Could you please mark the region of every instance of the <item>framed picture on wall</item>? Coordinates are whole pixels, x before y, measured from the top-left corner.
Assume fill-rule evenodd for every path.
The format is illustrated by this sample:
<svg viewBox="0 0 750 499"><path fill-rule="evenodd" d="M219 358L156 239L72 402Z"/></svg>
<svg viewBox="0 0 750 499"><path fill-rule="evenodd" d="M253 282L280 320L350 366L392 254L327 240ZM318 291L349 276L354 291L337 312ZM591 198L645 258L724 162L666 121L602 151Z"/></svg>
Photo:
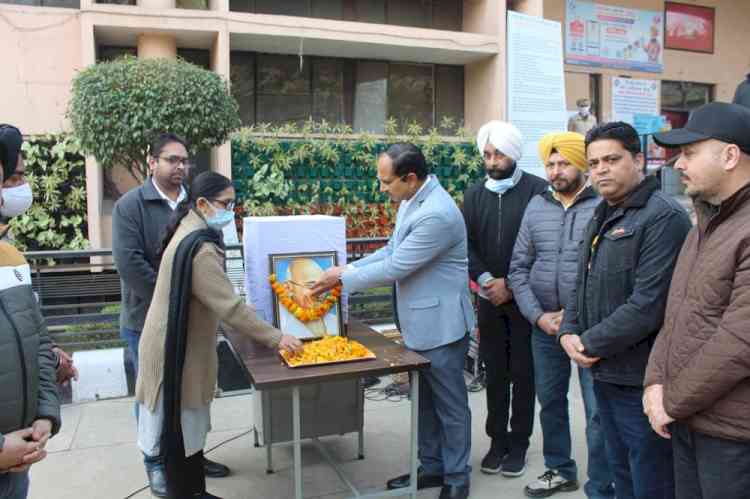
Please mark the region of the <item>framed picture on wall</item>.
<svg viewBox="0 0 750 499"><path fill-rule="evenodd" d="M341 301L339 291L333 290L316 297L311 294L310 289L326 270L337 265L337 252L321 252L319 253L293 253L269 255L271 288L273 295L273 306L275 326L285 333L303 340L320 338L327 335L345 336L343 324Z"/></svg>
<svg viewBox="0 0 750 499"><path fill-rule="evenodd" d="M715 26L715 9L711 7L699 6L667 1L665 5L665 48L714 54Z"/></svg>

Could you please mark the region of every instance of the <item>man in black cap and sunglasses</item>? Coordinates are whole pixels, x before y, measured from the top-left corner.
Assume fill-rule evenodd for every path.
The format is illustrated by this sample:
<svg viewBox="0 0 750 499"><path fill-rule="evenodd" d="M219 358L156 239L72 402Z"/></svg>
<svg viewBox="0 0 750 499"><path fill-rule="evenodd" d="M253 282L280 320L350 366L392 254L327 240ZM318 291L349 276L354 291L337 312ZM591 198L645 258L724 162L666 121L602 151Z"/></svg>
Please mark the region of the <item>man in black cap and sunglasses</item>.
<svg viewBox="0 0 750 499"><path fill-rule="evenodd" d="M750 347L750 109L734 104L714 102L694 110L685 127L655 135L655 142L664 147L680 148L681 155L673 167L681 173L686 193L694 199L698 223L690 232L679 256L670 288L664 324L651 353L646 373L643 405L654 431L665 438L671 438L674 456L676 496L681 499L742 499L750 496Z"/></svg>

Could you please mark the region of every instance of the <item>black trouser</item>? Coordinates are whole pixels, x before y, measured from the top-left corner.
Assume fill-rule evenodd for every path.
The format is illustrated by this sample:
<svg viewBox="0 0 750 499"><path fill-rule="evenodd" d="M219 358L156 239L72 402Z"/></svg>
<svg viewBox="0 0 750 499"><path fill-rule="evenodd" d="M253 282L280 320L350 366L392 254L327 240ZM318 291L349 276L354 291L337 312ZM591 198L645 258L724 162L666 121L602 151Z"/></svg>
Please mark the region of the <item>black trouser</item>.
<svg viewBox="0 0 750 499"><path fill-rule="evenodd" d="M167 473L167 481L168 497L171 499L186 499L198 497L199 499L206 491L206 486L204 464L204 453L201 451L189 457L186 457L183 464L181 476L179 477L180 483L170 483L170 473Z"/></svg>
<svg viewBox="0 0 750 499"><path fill-rule="evenodd" d="M486 379L487 410L486 433L493 441L493 446L501 455L512 449L527 450L533 427L535 396L533 364L531 348L531 326L513 303L497 307L487 300L480 298L478 315L480 338L479 348L481 357L485 365ZM508 433L509 412L511 429ZM511 408L511 385L512 387L512 411Z"/></svg>
<svg viewBox="0 0 750 499"><path fill-rule="evenodd" d="M691 430L687 425L677 422L670 425L674 457L676 499L747 499L750 495L750 442L735 441L714 437Z"/></svg>

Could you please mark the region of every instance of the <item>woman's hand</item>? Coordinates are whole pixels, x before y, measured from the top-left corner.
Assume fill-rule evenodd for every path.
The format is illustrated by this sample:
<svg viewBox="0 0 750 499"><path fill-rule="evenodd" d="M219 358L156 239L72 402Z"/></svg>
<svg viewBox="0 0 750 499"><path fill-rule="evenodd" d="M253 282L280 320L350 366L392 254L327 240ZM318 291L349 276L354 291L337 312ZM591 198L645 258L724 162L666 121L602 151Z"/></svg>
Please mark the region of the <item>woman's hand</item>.
<svg viewBox="0 0 750 499"><path fill-rule="evenodd" d="M298 353L302 351L303 346L301 341L297 338L293 336L284 334L281 339L278 345L278 349L285 350L291 353Z"/></svg>

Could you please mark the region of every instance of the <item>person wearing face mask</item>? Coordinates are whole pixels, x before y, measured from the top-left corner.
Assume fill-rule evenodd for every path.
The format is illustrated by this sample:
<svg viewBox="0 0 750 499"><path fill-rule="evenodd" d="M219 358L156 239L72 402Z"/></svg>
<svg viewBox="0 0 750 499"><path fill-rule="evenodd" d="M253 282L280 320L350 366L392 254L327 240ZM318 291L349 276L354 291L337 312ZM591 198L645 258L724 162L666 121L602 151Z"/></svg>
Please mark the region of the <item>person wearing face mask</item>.
<svg viewBox="0 0 750 499"><path fill-rule="evenodd" d="M2 185L4 192L2 202L0 206L0 239L10 240L11 236L8 222L13 217L20 216L29 209L33 202L33 195L31 187L25 177L25 164L21 149L23 138L21 132L17 127L7 124L0 124L0 141L3 145L5 151L0 159L3 165L4 180Z"/></svg>
<svg viewBox="0 0 750 499"><path fill-rule="evenodd" d="M525 209L533 197L547 191L547 182L518 168L515 163L521 158L523 139L519 130L508 122L492 121L480 128L477 138L477 148L483 156L487 178L466 190L463 209L468 235L469 275L480 285L478 315L480 337L479 352L486 368L487 417L486 431L491 440L490 449L482 461L481 471L492 474L501 473L509 477L522 476L526 467L526 455L533 426L535 392L531 345L531 327L516 305L507 280L513 249ZM507 431L510 412L511 432ZM511 386L513 391L511 411Z"/></svg>
<svg viewBox="0 0 750 499"><path fill-rule="evenodd" d="M59 431L61 422L59 393L55 381L55 356L52 350L52 343L32 289L30 268L23 255L8 242L0 240L0 371L2 375L0 386L0 481L0 497L6 499L26 499L29 488L29 467L47 457L45 447L49 439ZM8 161L9 153L17 140L9 141L6 128L0 130L0 202L5 202L4 180L6 173L14 171L15 161Z"/></svg>
<svg viewBox="0 0 750 499"><path fill-rule="evenodd" d="M127 342L129 354L136 374L139 366L139 341L156 283L160 260L159 251L164 231L174 211L187 194L183 185L191 166L187 143L180 137L170 133L161 133L156 135L149 147L147 162L150 174L143 185L128 192L115 203L112 219L113 237L113 257L121 280L122 300L120 319L121 337ZM152 495L166 497L166 488L163 467L159 457L146 455L144 461ZM206 475L215 478L227 476L231 471L225 465L205 459Z"/></svg>
<svg viewBox="0 0 750 499"><path fill-rule="evenodd" d="M189 192L176 209L169 223L161 247L161 262L152 300L147 313L139 344L140 358L136 389L136 400L139 405L138 446L148 456L161 456L165 467L167 496L174 499L197 498L216 498L205 490L203 447L210 427L210 407L217 378L218 362L216 350L216 334L220 321L269 347L297 351L301 348L301 342L259 319L251 306L246 305L236 293L224 270L224 255L221 229L234 221L235 192L230 179L214 172L205 172L195 177Z"/></svg>
<svg viewBox="0 0 750 499"><path fill-rule="evenodd" d="M571 117L568 122L568 131L575 132L585 136L589 131L597 126L597 119L591 112L591 105L589 100L585 98L580 98L576 102L578 113Z"/></svg>

